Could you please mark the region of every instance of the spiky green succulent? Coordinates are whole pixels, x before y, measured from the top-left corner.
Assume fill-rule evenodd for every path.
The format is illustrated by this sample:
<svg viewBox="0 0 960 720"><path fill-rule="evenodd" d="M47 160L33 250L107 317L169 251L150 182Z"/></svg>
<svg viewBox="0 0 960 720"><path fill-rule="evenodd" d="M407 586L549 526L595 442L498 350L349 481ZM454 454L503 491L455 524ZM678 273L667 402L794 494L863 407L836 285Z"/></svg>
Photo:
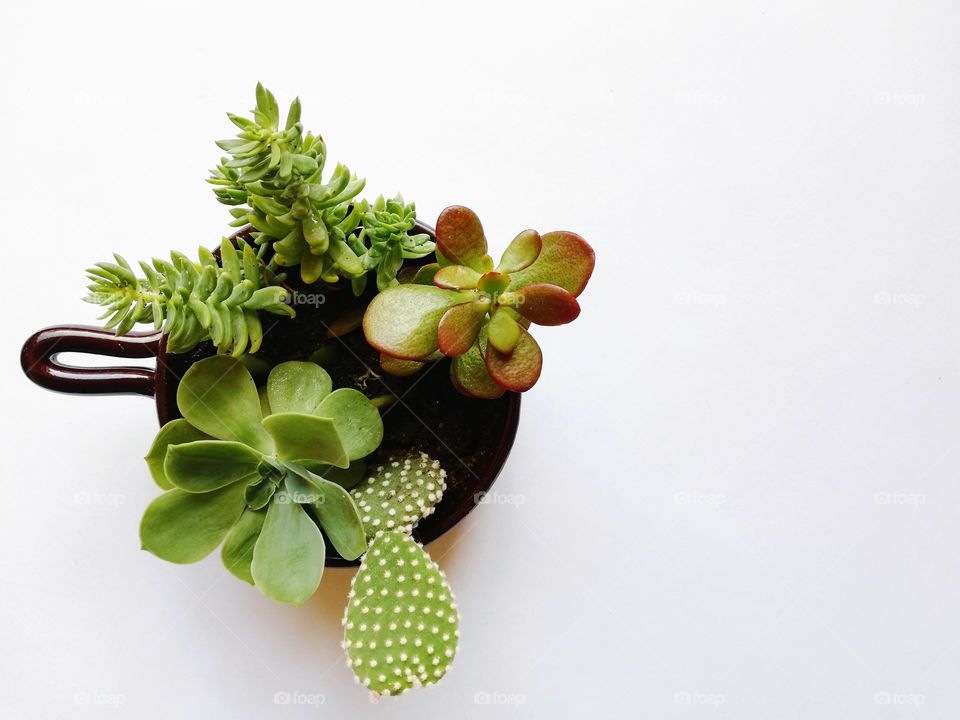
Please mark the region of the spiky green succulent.
<svg viewBox="0 0 960 720"><path fill-rule="evenodd" d="M292 102L282 129L278 104L272 93L258 83L252 119L230 114L229 119L241 130L235 138L219 141L218 146L228 154L211 173L210 182L219 201L231 207L235 227L250 223L254 228L253 237L263 252L273 248L272 266L287 267L298 266L303 282L312 283L320 278L332 283L340 277L353 278L363 275L366 270L358 254L347 241L361 223L361 206L351 202L363 189L365 181L353 175L345 165L338 164L329 180L322 179L327 149L321 137L304 132L300 120L301 106L298 98Z"/></svg>
<svg viewBox="0 0 960 720"><path fill-rule="evenodd" d="M374 468L365 480L352 488L351 493L359 509L367 537L371 540L384 532L397 531L409 534L420 520L432 514L446 487L446 472L440 467L440 463L422 452L401 458L395 458Z"/></svg>
<svg viewBox="0 0 960 720"><path fill-rule="evenodd" d="M209 338L222 352L239 356L248 351L254 353L259 349L263 335L259 312L292 317L295 313L287 302L287 292L281 287L266 284L263 277L263 268L250 246L243 245L242 254L228 239L221 242L221 266L211 251L200 247L198 263L177 252L171 253L171 261L154 259L151 265L140 261L140 267L145 277L140 278L121 256L115 254L115 263L101 262L88 270L89 292L85 300L105 307L106 328L113 328L118 335L126 334L138 323L151 323L167 335L167 350L172 353L186 352Z"/></svg>
<svg viewBox="0 0 960 720"><path fill-rule="evenodd" d="M363 264L367 271L375 271L377 287L380 291L397 284L397 275L406 259L419 259L434 251L435 245L427 233L411 233L416 227L416 211L414 203L406 204L400 194L387 201L382 195L371 205L364 203L362 207L362 231L353 240L354 250L362 255ZM367 281L367 273L353 280L354 291L358 294L363 291Z"/></svg>

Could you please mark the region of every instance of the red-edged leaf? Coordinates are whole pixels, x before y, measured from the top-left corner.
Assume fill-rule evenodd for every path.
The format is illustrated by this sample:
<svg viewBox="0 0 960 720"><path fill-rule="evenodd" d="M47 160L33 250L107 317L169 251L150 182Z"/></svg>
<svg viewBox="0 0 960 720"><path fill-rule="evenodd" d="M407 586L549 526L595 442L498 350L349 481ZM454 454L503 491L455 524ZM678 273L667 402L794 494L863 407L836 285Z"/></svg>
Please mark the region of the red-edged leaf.
<svg viewBox="0 0 960 720"><path fill-rule="evenodd" d="M506 354L511 354L519 342L521 330L520 326L508 312L497 310L493 315L488 326L488 342L499 351Z"/></svg>
<svg viewBox="0 0 960 720"><path fill-rule="evenodd" d="M487 399L495 399L503 395L505 390L493 380L487 371L481 351L479 343L475 343L467 352L453 359L450 368L450 374L451 382L458 391L469 397Z"/></svg>
<svg viewBox="0 0 960 720"><path fill-rule="evenodd" d="M380 354L380 363L381 367L387 374L400 377L412 375L424 367L424 362L415 361L401 360L382 353Z"/></svg>
<svg viewBox="0 0 960 720"><path fill-rule="evenodd" d="M539 256L542 246L542 239L537 231L529 229L523 231L516 236L504 252L497 268L497 272L510 273L517 272L531 265Z"/></svg>
<svg viewBox="0 0 960 720"><path fill-rule="evenodd" d="M523 287L515 292L516 302L511 304L519 313L534 323L548 326L565 324L571 322L577 318L580 312L580 307L576 298L568 291L555 285L541 283Z"/></svg>
<svg viewBox="0 0 960 720"><path fill-rule="evenodd" d="M447 310L440 320L437 334L439 350L448 357L455 357L463 354L474 344L480 332L490 303L472 301L453 306Z"/></svg>
<svg viewBox="0 0 960 720"><path fill-rule="evenodd" d="M440 267L438 263L431 263L421 267L417 270L412 282L416 284L427 285L431 285L433 281L434 276Z"/></svg>
<svg viewBox="0 0 960 720"><path fill-rule="evenodd" d="M481 292L494 297L506 291L510 284L510 280L509 276L498 272L487 272L481 276L477 283L477 287Z"/></svg>
<svg viewBox="0 0 960 720"><path fill-rule="evenodd" d="M464 300L459 292L423 285L399 285L385 290L374 297L364 314L363 327L367 342L380 352L402 360L423 360L438 349L437 328L440 319L449 307Z"/></svg>
<svg viewBox="0 0 960 720"><path fill-rule="evenodd" d="M437 221L436 232L436 246L442 256L451 263L468 266L480 272L485 271L484 260L487 254L487 243L480 220L472 210L463 206L451 206L442 211Z"/></svg>
<svg viewBox="0 0 960 720"><path fill-rule="evenodd" d="M542 367L542 353L538 345L531 335L525 330L521 329L520 338L512 353L508 354L501 353L492 344L488 344L484 357L486 368L493 380L502 387L508 390L519 392L523 392L531 388L538 380Z"/></svg>
<svg viewBox="0 0 960 720"><path fill-rule="evenodd" d="M567 231L556 231L542 235L542 248L540 254L534 263L525 269L511 275L510 289L516 289L530 285L544 283L556 285L577 296L583 291L594 269L595 259L594 251L584 239L575 233Z"/></svg>
<svg viewBox="0 0 960 720"><path fill-rule="evenodd" d="M481 274L469 267L462 265L450 265L437 270L432 278L433 284L440 288L451 289L472 289L477 287L477 284L481 277Z"/></svg>

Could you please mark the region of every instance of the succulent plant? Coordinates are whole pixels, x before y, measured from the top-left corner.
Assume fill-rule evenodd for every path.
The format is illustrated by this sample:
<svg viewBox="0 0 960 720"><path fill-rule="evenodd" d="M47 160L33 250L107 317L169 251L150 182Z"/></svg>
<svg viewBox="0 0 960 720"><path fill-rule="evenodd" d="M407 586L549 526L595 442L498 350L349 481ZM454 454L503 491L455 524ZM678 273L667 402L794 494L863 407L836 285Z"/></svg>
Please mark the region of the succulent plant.
<svg viewBox="0 0 960 720"><path fill-rule="evenodd" d="M414 203L406 204L400 194L388 201L380 195L372 206L364 204L362 210L362 231L353 241L354 250L363 254L362 259L365 269L376 272L377 287L380 291L397 284L397 275L406 259L416 259L424 257L434 251L435 245L427 233L410 234L416 223L416 212ZM354 279L354 291L360 295L366 284L367 274Z"/></svg>
<svg viewBox="0 0 960 720"><path fill-rule="evenodd" d="M326 546L320 528L344 559L357 559L366 549L364 526L351 495L343 486L344 471L378 447L384 432L378 409L359 391L348 388L333 390L329 375L319 366L308 362L285 362L271 370L262 398L249 372L240 361L220 355L196 362L182 378L176 399L184 419L170 422L160 430L145 460L157 485L166 490L145 510L140 529L142 547L163 559L181 564L202 560L223 542L222 558L229 571L258 587L265 595L283 602L302 603L314 593L323 574Z"/></svg>
<svg viewBox="0 0 960 720"><path fill-rule="evenodd" d="M171 253L171 261L154 259L152 264L139 263L146 278L139 278L128 263L119 255L115 255L115 263L103 262L88 270L89 293L85 300L108 308L102 318L109 318L104 327L114 329L118 335L126 334L138 323L150 323L167 334L167 350L172 353L186 352L209 338L221 352L230 352L236 356L259 350L263 334L258 312L292 316L296 313L287 303L287 292L281 287L266 284L262 277L262 267L251 247L244 245L241 253L225 238L220 245L222 268L209 250L200 247L198 263L179 253Z"/></svg>
<svg viewBox="0 0 960 720"><path fill-rule="evenodd" d="M446 487L446 472L440 467L440 463L422 452L417 455L393 459L376 467L366 480L353 487L350 491L359 509L367 538L371 540L384 532L398 531L410 534L418 521L432 514Z"/></svg>
<svg viewBox="0 0 960 720"><path fill-rule="evenodd" d="M412 282L385 289L372 300L364 316L363 327L368 342L383 354L385 371L411 372L438 352L451 358L451 380L460 391L474 397L496 398L506 390L525 391L536 383L542 367L542 352L528 330L530 323L555 326L573 321L581 312L576 298L586 286L594 266L594 251L579 235L564 230L541 235L533 230L521 231L508 246L496 268L487 252L487 242L480 220L471 209L455 205L444 210L437 221L436 262L421 269Z"/></svg>
<svg viewBox="0 0 960 720"><path fill-rule="evenodd" d="M367 272L358 255L348 243L348 238L361 222L361 206L350 202L363 190L365 182L339 163L327 183L321 180L327 156L322 137L304 133L300 120L301 108L299 98L292 101L282 129L277 101L271 92L258 83L256 94L256 106L252 120L228 113L228 117L240 130L236 138L219 141L218 146L228 154L214 170L208 180L220 202L231 207L235 227L249 223L254 227L253 238L261 248L261 258L269 246L275 251L270 266L288 267L299 265L303 282L312 283L321 278L332 283L339 277L355 278Z"/></svg>
<svg viewBox="0 0 960 720"><path fill-rule="evenodd" d="M384 532L373 540L352 583L343 620L345 635L343 644L348 656L348 662L358 681L377 695L399 695L414 687L433 685L449 670L456 653L459 634L459 617L453 595L443 573L422 547L407 534L399 532Z"/></svg>

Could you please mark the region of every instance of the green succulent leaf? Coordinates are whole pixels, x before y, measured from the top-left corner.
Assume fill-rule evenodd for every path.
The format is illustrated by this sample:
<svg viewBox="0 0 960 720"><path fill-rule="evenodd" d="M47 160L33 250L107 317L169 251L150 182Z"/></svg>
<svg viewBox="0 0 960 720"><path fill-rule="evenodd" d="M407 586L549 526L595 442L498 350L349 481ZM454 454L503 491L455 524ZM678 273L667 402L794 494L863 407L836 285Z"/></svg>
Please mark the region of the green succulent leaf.
<svg viewBox="0 0 960 720"><path fill-rule="evenodd" d="M209 440L210 436L196 429L185 419L179 418L166 423L157 434L145 459L150 473L155 483L162 489L170 489L174 487L164 472L164 464L168 446L192 442L198 440Z"/></svg>
<svg viewBox="0 0 960 720"><path fill-rule="evenodd" d="M401 360L424 360L438 349L437 328L440 318L448 308L466 299L459 292L421 285L399 285L379 293L371 302L363 318L363 328L367 341L378 351Z"/></svg>
<svg viewBox="0 0 960 720"><path fill-rule="evenodd" d="M425 366L425 362L415 361L401 360L382 353L380 355L380 366L387 374L399 377L403 377L415 374Z"/></svg>
<svg viewBox="0 0 960 720"><path fill-rule="evenodd" d="M542 354L539 346L531 335L525 329L518 325L520 332L517 345L508 355L496 349L492 342L488 344L484 357L486 368L491 378L503 388L517 392L523 392L531 388L539 378L542 367Z"/></svg>
<svg viewBox="0 0 960 720"><path fill-rule="evenodd" d="M450 377L453 384L460 392L469 397L485 399L495 399L500 397L505 393L505 388L496 383L487 370L480 343L475 343L467 352L452 359L450 370Z"/></svg>
<svg viewBox="0 0 960 720"><path fill-rule="evenodd" d="M315 411L316 416L329 418L334 421L345 452L349 460L353 461L367 456L379 446L383 438L384 428L379 411L363 393L351 388L341 388L332 392L321 401Z"/></svg>
<svg viewBox="0 0 960 720"><path fill-rule="evenodd" d="M451 206L442 211L437 221L436 232L436 248L446 261L452 264L466 266L480 273L488 271L492 262L487 254L487 243L481 223L476 213L464 206Z"/></svg>
<svg viewBox="0 0 960 720"><path fill-rule="evenodd" d="M358 506L367 538L371 540L384 532L398 531L409 534L420 520L433 513L446 488L446 473L438 462L424 452L416 456L390 458L387 462L377 466L364 481L349 491Z"/></svg>
<svg viewBox="0 0 960 720"><path fill-rule="evenodd" d="M435 272L432 277L433 284L438 287L448 289L460 289L464 290L476 288L482 274L470 268L462 265L449 265Z"/></svg>
<svg viewBox="0 0 960 720"><path fill-rule="evenodd" d="M332 391L332 381L328 373L320 366L311 362L290 361L277 365L269 374L267 385L269 406L273 412L283 413L288 412L308 414L315 414L319 405Z"/></svg>
<svg viewBox="0 0 960 720"><path fill-rule="evenodd" d="M269 506L264 523L254 548L251 570L252 577L256 585L265 595L281 602L299 604L303 603L315 593L323 573L325 561L325 546L320 530L299 504L292 502L286 492L282 490L277 492Z"/></svg>
<svg viewBox="0 0 960 720"><path fill-rule="evenodd" d="M492 347L502 353L509 355L514 351L520 339L521 327L509 313L498 309L493 315L488 325L488 341Z"/></svg>
<svg viewBox="0 0 960 720"><path fill-rule="evenodd" d="M414 687L429 686L439 681L450 668L457 650L459 618L454 597L443 573L422 547L408 535L393 532L383 534L372 542L352 583L343 622L345 631L343 644L348 654L348 662L359 682L378 695L399 695Z"/></svg>
<svg viewBox="0 0 960 720"><path fill-rule="evenodd" d="M264 454L269 455L273 453L273 443L261 424L260 402L256 386L248 370L238 360L224 356L216 356L201 360L193 364L183 377L178 388L177 401L181 413L194 427L217 439L244 443Z"/></svg>
<svg viewBox="0 0 960 720"><path fill-rule="evenodd" d="M452 306L446 311L439 321L437 337L440 352L449 357L454 357L464 354L475 344L485 321L490 306L489 302L472 301Z"/></svg>
<svg viewBox="0 0 960 720"><path fill-rule="evenodd" d="M328 464L306 461L298 463L311 472L348 490L353 487L365 477L367 466L363 458L351 462L348 468L338 468Z"/></svg>
<svg viewBox="0 0 960 720"><path fill-rule="evenodd" d="M502 256L496 271L502 273L514 273L529 267L539 256L542 246L542 239L537 231L529 229L521 232L510 243Z"/></svg>
<svg viewBox="0 0 960 720"><path fill-rule="evenodd" d="M191 493L178 489L169 490L152 501L146 510L140 524L140 536L142 548L165 560L176 563L191 563L201 560L217 548L243 512L245 504L243 483L236 483L208 493Z"/></svg>
<svg viewBox="0 0 960 720"><path fill-rule="evenodd" d="M232 574L250 584L254 584L251 568L253 557L254 548L264 523L266 515L266 511L257 511L247 508L237 522L228 533L221 549L221 558L224 565Z"/></svg>
<svg viewBox="0 0 960 720"><path fill-rule="evenodd" d="M246 478L256 477L258 468L263 460L263 455L244 444L231 441L199 440L187 443L169 446L164 465L165 475L173 485L188 492L201 493L209 492Z"/></svg>
<svg viewBox="0 0 960 720"><path fill-rule="evenodd" d="M276 413L263 420L263 426L274 439L277 455L280 459L293 461L310 460L345 468L349 467L349 459L334 421L330 418L320 417L299 413Z"/></svg>
<svg viewBox="0 0 960 720"><path fill-rule="evenodd" d="M309 503L319 524L338 553L347 560L354 560L364 553L367 547L363 524L356 506L349 492L340 486L308 471L304 468L290 465L292 472L287 478L288 483L302 490L302 486L290 482L297 477L312 490L313 498Z"/></svg>
<svg viewBox="0 0 960 720"><path fill-rule="evenodd" d="M510 290L535 284L546 283L558 286L566 290L576 297L583 291L593 271L595 260L594 251L584 239L575 233L567 231L556 231L542 235L542 249L536 260L526 268L511 274Z"/></svg>

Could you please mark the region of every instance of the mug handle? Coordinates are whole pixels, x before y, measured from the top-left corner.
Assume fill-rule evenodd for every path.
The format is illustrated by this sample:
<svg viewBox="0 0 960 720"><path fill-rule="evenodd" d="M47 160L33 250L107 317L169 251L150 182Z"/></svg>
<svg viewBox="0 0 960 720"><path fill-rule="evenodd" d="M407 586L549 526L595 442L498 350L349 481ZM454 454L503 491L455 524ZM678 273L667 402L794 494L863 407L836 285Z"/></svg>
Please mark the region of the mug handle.
<svg viewBox="0 0 960 720"><path fill-rule="evenodd" d="M58 354L65 352L75 352L119 358L146 358L158 356L162 333L157 331L130 333L124 336L117 336L111 331L96 327L64 325L45 328L32 335L25 343L21 352L21 365L28 378L41 387L59 392L78 394L134 394L154 396L156 371L148 368L126 367L81 368L58 363Z"/></svg>

